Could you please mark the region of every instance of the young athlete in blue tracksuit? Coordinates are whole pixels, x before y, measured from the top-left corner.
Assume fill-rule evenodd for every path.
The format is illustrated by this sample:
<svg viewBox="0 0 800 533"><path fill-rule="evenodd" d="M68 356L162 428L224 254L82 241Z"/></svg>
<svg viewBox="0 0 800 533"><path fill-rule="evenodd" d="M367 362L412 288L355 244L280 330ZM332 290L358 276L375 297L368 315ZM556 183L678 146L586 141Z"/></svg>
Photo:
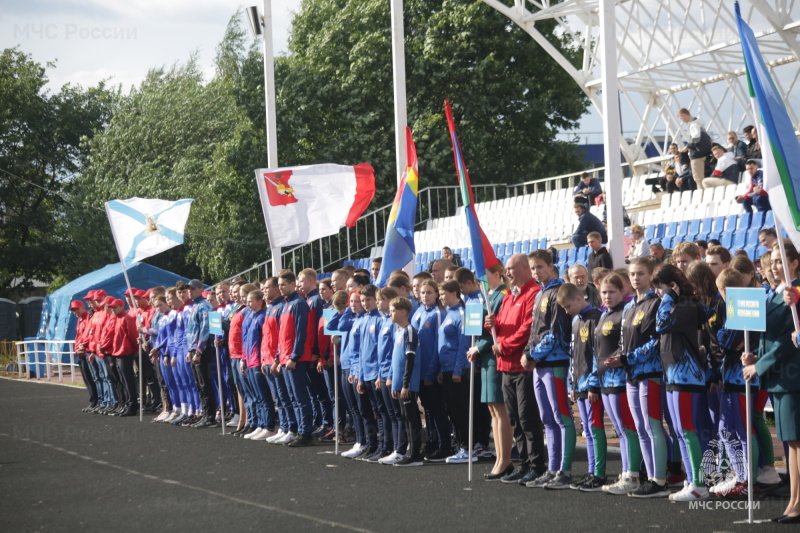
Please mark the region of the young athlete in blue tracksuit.
<svg viewBox="0 0 800 533"><path fill-rule="evenodd" d="M363 457L364 461L376 463L392 454L393 448L390 419L380 391L376 389L376 379L379 383L378 343L383 317L377 308L376 294L377 288L373 285L366 285L360 291L361 304L366 314L359 325L358 335L360 344L354 346L351 363L351 374L357 381L357 387L359 408L367 434L367 448L373 452Z"/></svg>
<svg viewBox="0 0 800 533"><path fill-rule="evenodd" d="M536 250L529 255L529 262L534 278L543 289L535 297L530 339L522 361L528 369L533 362L533 384L542 422L545 428L549 460L548 470L528 486L561 489L568 488L571 483L571 470L576 440L575 428L567 391L567 374L570 363L569 345L571 336L571 319L557 303L558 288L565 282L555 276L552 267L552 256L548 250Z"/></svg>
<svg viewBox="0 0 800 533"><path fill-rule="evenodd" d="M426 419L428 426L428 442L424 451L425 459L431 462L443 462L451 455L450 426L445 407L441 385L437 380L440 369L438 357L438 331L446 313L440 306L438 285L431 279L425 279L419 288L421 304L409 323L417 330L419 344L416 355L420 360L422 382L419 393L421 403L426 410Z"/></svg>
<svg viewBox="0 0 800 533"><path fill-rule="evenodd" d="M416 331L409 321L412 306L410 301L402 296L390 301L390 317L396 328L392 357L392 369L391 380L392 397L400 402L408 443L406 454L394 465L400 467L422 466L423 462L423 457L421 453L421 437L422 431L420 415L417 402L421 378L421 364L416 354L419 344Z"/></svg>
<svg viewBox="0 0 800 533"><path fill-rule="evenodd" d="M166 386L172 407L172 413L179 413L180 405L180 398L178 394L175 379L173 376L173 368L170 363L171 356L168 350L169 344L170 330L168 326L169 322L169 314L170 310L165 297L161 296L157 302L158 308L151 321L151 327L148 332L153 340L151 344L152 348L151 353L151 357L157 357L162 377ZM163 422L167 420L171 415L157 417L156 421ZM172 419L177 418L177 414Z"/></svg>
<svg viewBox="0 0 800 533"><path fill-rule="evenodd" d="M449 280L441 285L440 300L448 311L438 331L437 345L441 379L448 414L455 430L456 454L447 458L446 462L450 464L459 464L477 460L477 456L469 448L468 434L469 424L469 375L471 367L467 359L467 351L470 346L470 340L464 333L464 306L461 300L460 284L455 280Z"/></svg>
<svg viewBox="0 0 800 533"><path fill-rule="evenodd" d="M243 361L247 368L247 379L254 397L255 407L253 411L255 418L251 424L256 429L244 437L253 440L264 440L275 435L274 429L276 422L275 407L266 377L262 370L261 359L261 348L264 322L266 314L264 307L263 292L259 290L254 290L248 295L247 304L251 312L245 318L242 325L242 333Z"/></svg>
<svg viewBox="0 0 800 533"><path fill-rule="evenodd" d="M391 426L391 432L393 439L393 449L392 454L380 460L380 464L394 464L402 460L405 455L408 443L399 400L392 397L391 389L392 383L392 360L396 327L389 315L391 301L397 297L397 293L393 288L385 287L378 290L377 295L377 305L383 319L380 325L380 331L378 339L378 361L380 390L388 413Z"/></svg>
<svg viewBox="0 0 800 533"><path fill-rule="evenodd" d="M584 431L586 436L588 463L588 473L582 478L573 482L569 488L586 492L598 492L606 482L606 451L607 447L603 416L604 412L602 399L599 393L600 383L596 373L595 348L594 333L602 312L585 302L583 292L575 284L565 283L559 289L557 296L558 303L572 318L571 366L570 370L572 389L570 396L577 403Z"/></svg>
<svg viewBox="0 0 800 533"><path fill-rule="evenodd" d="M351 363L351 357L354 346L360 342L357 338L358 324L365 313L361 304L359 292L354 290L350 292L348 297L349 307L343 312L335 317L329 324L329 328L342 332L340 348L341 380L348 411L350 415L351 425L355 431L356 442L352 448L346 452L342 453L342 457L355 458L367 450L366 433L363 420L358 409L356 385L350 381Z"/></svg>
<svg viewBox="0 0 800 533"><path fill-rule="evenodd" d="M709 446L709 441L713 432L708 410L706 384L706 362L700 353L696 334L686 334L701 328L708 318L704 307L693 298L693 288L682 271L673 265L659 265L654 274L653 285L663 298L657 314L656 329L660 336L660 350L666 379L668 407L677 433L686 470L687 482L683 491L669 495L672 501L690 501L708 498L702 459Z"/></svg>

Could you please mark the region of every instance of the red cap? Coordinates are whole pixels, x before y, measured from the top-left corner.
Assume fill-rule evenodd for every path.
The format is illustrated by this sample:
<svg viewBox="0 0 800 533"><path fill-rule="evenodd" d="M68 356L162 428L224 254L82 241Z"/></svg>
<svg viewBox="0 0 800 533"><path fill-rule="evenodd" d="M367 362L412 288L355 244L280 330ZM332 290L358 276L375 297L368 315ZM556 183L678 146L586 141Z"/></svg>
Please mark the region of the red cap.
<svg viewBox="0 0 800 533"><path fill-rule="evenodd" d="M84 303L80 300L73 300L70 305L70 310L74 309L83 308L85 307Z"/></svg>
<svg viewBox="0 0 800 533"><path fill-rule="evenodd" d="M98 290L93 291L94 296L94 300L98 301L102 301L106 298L107 294L104 290L100 289Z"/></svg>
<svg viewBox="0 0 800 533"><path fill-rule="evenodd" d="M103 303L105 305L112 305L112 304L115 300L112 296L108 295L110 296L105 296Z"/></svg>
<svg viewBox="0 0 800 533"><path fill-rule="evenodd" d="M133 289L133 291L134 295L138 298L147 298L147 293L143 290Z"/></svg>
<svg viewBox="0 0 800 533"><path fill-rule="evenodd" d="M126 304L120 299L113 299L111 303L109 305L112 307L120 306L124 306Z"/></svg>
<svg viewBox="0 0 800 533"><path fill-rule="evenodd" d="M149 299L151 296L151 289L146 290L148 291L144 291L143 297Z"/></svg>
<svg viewBox="0 0 800 533"><path fill-rule="evenodd" d="M83 299L84 300L96 300L95 293L95 291L89 291Z"/></svg>
<svg viewBox="0 0 800 533"><path fill-rule="evenodd" d="M123 295L128 296L132 293L133 294L135 295L137 290L135 287L131 287L130 289L123 292Z"/></svg>

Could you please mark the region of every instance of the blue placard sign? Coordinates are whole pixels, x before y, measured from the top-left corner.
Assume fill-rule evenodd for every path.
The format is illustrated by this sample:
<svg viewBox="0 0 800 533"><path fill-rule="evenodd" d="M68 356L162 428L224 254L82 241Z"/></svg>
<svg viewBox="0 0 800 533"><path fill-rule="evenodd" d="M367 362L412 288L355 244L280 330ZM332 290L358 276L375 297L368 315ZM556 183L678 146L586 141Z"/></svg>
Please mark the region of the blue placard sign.
<svg viewBox="0 0 800 533"><path fill-rule="evenodd" d="M726 322L725 327L732 330L755 331L766 331L766 298L764 290L759 288L726 288Z"/></svg>
<svg viewBox="0 0 800 533"><path fill-rule="evenodd" d="M484 305L480 303L474 302L465 304L464 330L464 334L468 336L481 336L483 332L483 317Z"/></svg>
<svg viewBox="0 0 800 533"><path fill-rule="evenodd" d="M330 321L337 313L337 309L323 309L324 335L337 335L341 332L329 329L328 325Z"/></svg>
<svg viewBox="0 0 800 533"><path fill-rule="evenodd" d="M208 312L209 326L209 334L220 335L224 334L222 327L222 317L221 313L217 312Z"/></svg>

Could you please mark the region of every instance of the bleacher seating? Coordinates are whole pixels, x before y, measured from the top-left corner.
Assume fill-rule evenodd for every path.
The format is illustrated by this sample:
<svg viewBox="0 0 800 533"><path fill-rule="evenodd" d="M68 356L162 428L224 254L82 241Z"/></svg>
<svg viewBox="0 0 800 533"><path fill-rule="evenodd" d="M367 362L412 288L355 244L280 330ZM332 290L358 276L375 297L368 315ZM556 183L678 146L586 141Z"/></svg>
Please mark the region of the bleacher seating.
<svg viewBox="0 0 800 533"><path fill-rule="evenodd" d="M746 186L742 184L662 195L660 203L650 209L640 204L654 200L650 187L643 183L650 175L623 179L623 202L633 221L644 227L646 239L651 243L660 243L667 249L682 241L718 239L723 245L732 250L744 249L753 260L767 251L758 241L757 234L763 227L774 227L773 212L745 214L734 198ZM576 223L576 218L571 207L571 189L564 188L498 200L477 203L475 207L482 226L499 259L504 262L514 253L524 253L554 245L568 245ZM472 268L474 264L468 230L462 208L453 216L430 220L425 229L417 232L415 238L417 252L416 263L417 271L426 270L430 262L441 257L441 247L448 246L460 255L465 265ZM587 264L588 248L575 249L571 247L560 251L556 264L562 274L571 264ZM360 259L344 262L358 267L369 268L370 259ZM602 215L602 206L592 206L590 210L598 216ZM371 257L381 256L382 249L372 249Z"/></svg>

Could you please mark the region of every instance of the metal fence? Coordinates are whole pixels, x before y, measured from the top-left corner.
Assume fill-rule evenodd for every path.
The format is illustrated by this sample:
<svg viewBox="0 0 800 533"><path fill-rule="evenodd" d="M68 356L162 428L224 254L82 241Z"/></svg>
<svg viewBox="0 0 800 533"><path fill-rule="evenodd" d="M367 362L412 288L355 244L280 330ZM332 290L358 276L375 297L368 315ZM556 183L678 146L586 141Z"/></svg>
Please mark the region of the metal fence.
<svg viewBox="0 0 800 533"><path fill-rule="evenodd" d="M27 377L50 380L56 375L59 382L63 382L65 370L69 370L69 380L75 384L75 376L78 369L78 365L74 351L74 341L55 340L29 340L15 342L17 371L20 378Z"/></svg>

